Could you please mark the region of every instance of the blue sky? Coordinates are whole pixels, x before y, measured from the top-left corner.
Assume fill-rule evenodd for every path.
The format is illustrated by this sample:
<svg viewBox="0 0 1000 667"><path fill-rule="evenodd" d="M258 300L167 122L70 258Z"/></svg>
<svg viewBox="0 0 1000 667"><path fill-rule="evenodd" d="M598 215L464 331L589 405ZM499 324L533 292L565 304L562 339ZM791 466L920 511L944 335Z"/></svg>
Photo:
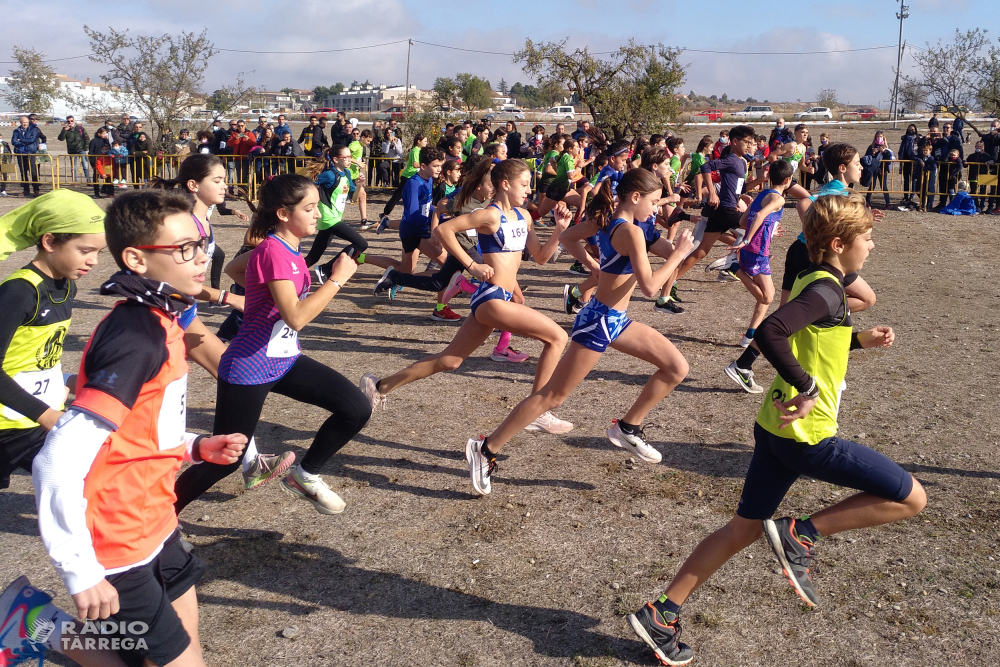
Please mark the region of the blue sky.
<svg viewBox="0 0 1000 667"><path fill-rule="evenodd" d="M457 3L452 0L301 0L294 2L161 0L125 3L41 0L17 6L18 25L45 26L22 37L6 32L4 43L35 47L53 58L85 54L90 48L81 24L101 29L110 25L140 33L198 31L208 25L210 38L222 48L281 51L343 48L412 38L473 49L512 52L522 47L526 36L538 41L569 38L571 45L586 45L595 51L611 50L628 40L714 50L761 51L808 51L895 45L898 36L897 3L890 0L852 0L788 3L775 10L754 10L767 5L738 0L688 1L508 0L498 3ZM681 58L689 67L683 91L776 101L810 101L821 88L835 88L842 103L877 104L888 97L897 52L894 48L868 52L804 56L739 56L686 52ZM402 83L406 69L406 44L325 55L257 55L221 53L211 59L205 86L209 91L232 80L238 72L246 72L246 82L267 88L304 87L368 79L375 83ZM918 46L975 26L991 29L994 38L1000 36L1000 17L995 0L911 0L904 37ZM410 82L428 88L435 77L469 71L489 79L495 86L502 77L510 84L528 80L510 57L448 50L417 44L413 50ZM59 72L79 78L100 78L101 65L82 59L53 64ZM8 19L15 11L10 0L0 0Z"/></svg>

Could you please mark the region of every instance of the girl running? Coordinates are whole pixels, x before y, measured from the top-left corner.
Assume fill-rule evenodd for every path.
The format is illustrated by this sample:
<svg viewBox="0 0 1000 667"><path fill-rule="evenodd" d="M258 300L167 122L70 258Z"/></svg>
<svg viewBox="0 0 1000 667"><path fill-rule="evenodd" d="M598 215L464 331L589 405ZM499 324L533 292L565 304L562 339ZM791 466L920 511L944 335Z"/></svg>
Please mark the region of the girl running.
<svg viewBox="0 0 1000 667"><path fill-rule="evenodd" d="M567 227L571 216L564 205L556 209L556 230L543 246L529 225L527 216L519 206L530 191L531 172L523 160L505 160L494 166L490 173L494 194L489 206L444 222L437 227L437 237L450 254L468 271L482 282L471 298L471 314L462 325L453 341L442 352L428 357L385 379L366 372L359 383L373 410L380 405L384 408L389 393L404 385L440 372L454 371L497 329L540 340L544 346L537 362L533 390L537 391L549 380L567 340L566 333L551 319L524 305L523 298L516 299L517 275L522 259L522 253L526 248L538 264L545 264L553 255L558 245L558 233ZM540 411L522 425L530 430L563 433L570 431L573 425L554 416L551 412ZM477 262L459 239L460 235L471 230L477 231L483 262Z"/></svg>
<svg viewBox="0 0 1000 667"><path fill-rule="evenodd" d="M496 458L502 446L539 416L559 407L570 393L589 373L609 346L655 365L658 369L649 379L639 397L621 420L615 420L607 433L613 444L630 450L647 462L660 462L661 454L643 440L641 423L652 408L688 375L688 363L671 342L649 326L629 320L626 313L631 296L637 283L646 296L653 296L693 247L690 231L682 231L670 259L654 272L649 265L644 232L635 222L644 221L654 214L662 191L661 181L649 170L635 169L623 175L617 189L619 203L616 208L610 182L604 182L587 211L587 220L566 233L568 240L575 241L596 232L600 248L600 277L596 293L575 319L570 347L552 374L552 378L519 404L491 435L468 439L466 450L473 486L479 494L490 494L492 475L497 468Z"/></svg>
<svg viewBox="0 0 1000 667"><path fill-rule="evenodd" d="M310 162L306 168L306 176L312 179L320 194L320 202L319 207L321 214L317 227L318 231L305 261L307 266L311 267L317 263L327 248L332 237L335 236L348 242L349 246L354 248L357 254L364 253L369 244L351 225L341 224L348 200L356 187L350 171L352 155L348 146L336 145L329 149L327 154L321 158ZM323 284L330 273L334 259L327 263L316 267L315 272L319 284Z"/></svg>
<svg viewBox="0 0 1000 667"><path fill-rule="evenodd" d="M559 202L564 202L566 206L576 208L578 212L577 217L583 209L581 193L573 188L573 184L580 178L581 174L577 166L577 161L582 159L582 153L577 142L565 135L562 139L562 150L555 164L555 176L551 181L545 191L538 208L539 218L545 217Z"/></svg>
<svg viewBox="0 0 1000 667"><path fill-rule="evenodd" d="M303 176L288 174L271 179L260 189L260 203L252 221L250 235L265 238L250 254L246 270L247 305L243 325L224 354L220 366L214 430L244 434L249 440L255 431L265 400L272 391L331 412L301 462L282 480L282 488L291 495L309 501L322 514L342 513L346 503L318 476L324 464L365 426L372 412L364 395L341 374L301 354L297 333L319 315L356 270L357 264L343 253L334 263L329 280L310 295L310 274L298 249L303 238L314 233L319 216L319 193L311 181ZM239 466L238 462L227 466L209 464L189 467L176 482L178 512Z"/></svg>
<svg viewBox="0 0 1000 667"><path fill-rule="evenodd" d="M47 434L62 414L64 402L68 394L65 377L75 384L75 374L64 376L61 365L63 345L70 323L76 291L75 281L87 274L98 262L98 253L105 245L103 211L85 195L60 188L0 217L0 258L5 259L13 252L36 245L38 253L30 263L12 273L0 283L0 344L0 489L9 487L9 475L18 467L30 473L33 459L44 443Z"/></svg>

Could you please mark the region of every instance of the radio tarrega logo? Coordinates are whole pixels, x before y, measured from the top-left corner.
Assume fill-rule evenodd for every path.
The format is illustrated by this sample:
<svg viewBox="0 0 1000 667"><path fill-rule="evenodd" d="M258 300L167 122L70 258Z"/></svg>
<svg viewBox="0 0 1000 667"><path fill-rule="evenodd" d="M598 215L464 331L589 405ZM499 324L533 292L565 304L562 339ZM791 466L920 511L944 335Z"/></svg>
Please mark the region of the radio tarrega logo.
<svg viewBox="0 0 1000 667"><path fill-rule="evenodd" d="M62 622L60 641L62 650L140 650L149 649L143 636L150 630L148 624L140 621L129 622L110 620L95 621L87 620L82 625L76 622Z"/></svg>

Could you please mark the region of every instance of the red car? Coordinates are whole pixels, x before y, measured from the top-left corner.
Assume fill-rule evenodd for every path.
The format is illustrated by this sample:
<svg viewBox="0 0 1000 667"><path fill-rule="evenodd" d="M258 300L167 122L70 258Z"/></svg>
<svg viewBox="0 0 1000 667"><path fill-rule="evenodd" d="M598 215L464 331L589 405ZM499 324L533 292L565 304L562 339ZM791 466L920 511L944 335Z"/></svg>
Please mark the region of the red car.
<svg viewBox="0 0 1000 667"><path fill-rule="evenodd" d="M842 118L869 120L874 120L878 118L879 112L877 109L871 108L857 108L853 110L842 114Z"/></svg>
<svg viewBox="0 0 1000 667"><path fill-rule="evenodd" d="M705 118L710 122L713 122L719 120L723 117L724 113L723 111L716 109L706 109L693 114L694 117Z"/></svg>
<svg viewBox="0 0 1000 667"><path fill-rule="evenodd" d="M320 117L325 117L329 114L330 115L336 114L336 109L328 107L314 109L311 115L316 115Z"/></svg>

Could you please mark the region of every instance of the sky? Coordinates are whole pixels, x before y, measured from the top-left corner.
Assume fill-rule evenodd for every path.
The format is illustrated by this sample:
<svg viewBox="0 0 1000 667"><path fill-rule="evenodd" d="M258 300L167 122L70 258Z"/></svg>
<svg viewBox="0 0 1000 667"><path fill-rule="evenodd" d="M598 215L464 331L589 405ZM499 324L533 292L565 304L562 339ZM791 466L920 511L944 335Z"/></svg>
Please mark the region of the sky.
<svg viewBox="0 0 1000 667"><path fill-rule="evenodd" d="M274 54L220 52L210 60L204 87L208 92L232 82L241 71L247 84L273 90L365 81L390 85L406 81L407 43L327 54L292 54L287 52L357 47L409 39L469 49L510 53L522 48L527 37L537 42L567 39L570 46L587 46L593 51L610 51L629 41L715 51L794 52L891 46L885 49L827 55L761 56L685 52L680 56L688 71L680 92L789 102L814 100L820 89L835 88L840 103L886 105L897 55L899 1L885 0L800 1L781 5L779 10L753 10L768 5L737 0L688 1L666 0L509 0L499 3L459 3L440 0L300 0L293 2L216 0L208 4L191 0L103 3L77 0L0 0L0 16L17 16L18 25L45 26L22 35L6 30L0 45L0 60L9 60L13 44L37 49L52 59L89 53L83 23L96 30L114 29L146 34L209 30L209 37L218 48L281 52ZM909 0L910 16L905 22L904 39L918 46L952 38L955 29L988 28L994 38L1000 36L1000 17L995 0ZM500 81L531 83L511 57L439 48L415 43L411 54L410 83L429 89L436 77L468 72L487 78L497 89ZM76 78L98 80L105 68L84 58L52 63L57 72ZM912 68L912 58L906 57L903 72ZM12 66L0 65L2 75Z"/></svg>

